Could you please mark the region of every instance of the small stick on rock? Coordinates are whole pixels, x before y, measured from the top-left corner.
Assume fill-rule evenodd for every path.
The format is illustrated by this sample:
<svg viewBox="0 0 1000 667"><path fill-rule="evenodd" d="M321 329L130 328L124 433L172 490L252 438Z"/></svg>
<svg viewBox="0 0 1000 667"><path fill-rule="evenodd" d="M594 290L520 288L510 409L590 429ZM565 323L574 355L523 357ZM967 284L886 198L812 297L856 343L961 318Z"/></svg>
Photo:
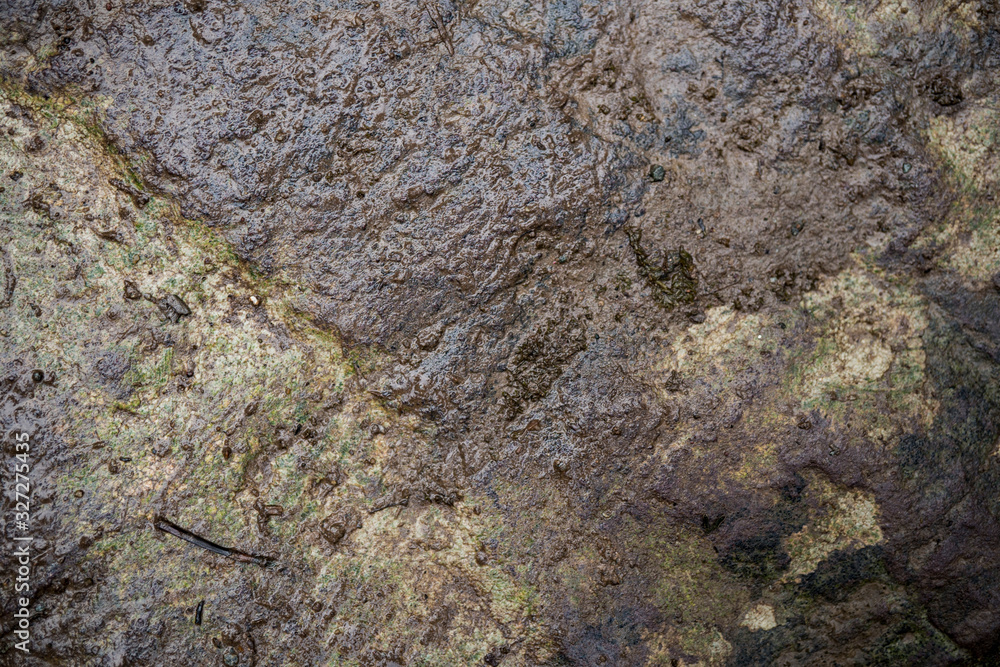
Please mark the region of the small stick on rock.
<svg viewBox="0 0 1000 667"><path fill-rule="evenodd" d="M154 527L175 536L191 544L242 563L253 563L265 567L274 560L268 557L247 554L234 549L221 546L194 534L161 517L155 520Z"/></svg>

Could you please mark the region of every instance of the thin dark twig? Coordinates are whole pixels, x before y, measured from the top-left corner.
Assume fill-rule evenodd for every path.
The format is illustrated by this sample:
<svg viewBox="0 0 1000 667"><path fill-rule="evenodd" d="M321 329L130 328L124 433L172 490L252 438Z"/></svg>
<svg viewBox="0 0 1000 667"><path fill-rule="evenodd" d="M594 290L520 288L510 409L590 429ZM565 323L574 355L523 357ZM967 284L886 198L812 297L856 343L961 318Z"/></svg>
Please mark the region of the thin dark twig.
<svg viewBox="0 0 1000 667"><path fill-rule="evenodd" d="M175 536L189 543L212 552L240 562L256 564L266 566L272 559L267 557L250 555L237 550L221 546L180 527L168 520L160 517L153 523L156 528Z"/></svg>

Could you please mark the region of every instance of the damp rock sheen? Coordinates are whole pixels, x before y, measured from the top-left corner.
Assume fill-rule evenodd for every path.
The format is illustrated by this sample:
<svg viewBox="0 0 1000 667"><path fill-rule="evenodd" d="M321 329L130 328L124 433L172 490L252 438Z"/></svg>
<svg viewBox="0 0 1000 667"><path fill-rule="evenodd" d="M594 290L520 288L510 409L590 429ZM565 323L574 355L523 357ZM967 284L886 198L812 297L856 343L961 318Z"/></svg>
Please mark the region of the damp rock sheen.
<svg viewBox="0 0 1000 667"><path fill-rule="evenodd" d="M1000 652L1000 280L997 129L1000 14L994 3L670 0L348 2L0 0L0 419L8 458L30 479L31 589L31 661L62 665L961 665L986 664ZM0 568L20 567L10 551L0 551Z"/></svg>

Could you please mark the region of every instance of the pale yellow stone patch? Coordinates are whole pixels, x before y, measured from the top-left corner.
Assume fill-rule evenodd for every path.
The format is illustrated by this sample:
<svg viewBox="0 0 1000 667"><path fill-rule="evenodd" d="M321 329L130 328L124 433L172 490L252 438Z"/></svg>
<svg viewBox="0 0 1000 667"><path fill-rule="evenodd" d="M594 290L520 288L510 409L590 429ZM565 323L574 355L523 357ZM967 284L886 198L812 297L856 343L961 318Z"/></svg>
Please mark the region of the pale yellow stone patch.
<svg viewBox="0 0 1000 667"><path fill-rule="evenodd" d="M773 607L766 604L757 604L746 612L741 620L740 625L747 628L752 631L769 630L777 626Z"/></svg>
<svg viewBox="0 0 1000 667"><path fill-rule="evenodd" d="M820 508L810 522L800 531L785 539L785 548L791 559L790 566L782 580L789 581L813 572L819 564L835 551L852 547L857 548L877 544L883 541L883 535L878 522L878 507L871 493L855 489L846 490L838 488L824 478L817 476L811 479L806 494L820 501Z"/></svg>
<svg viewBox="0 0 1000 667"><path fill-rule="evenodd" d="M727 305L706 309L704 322L691 325L675 338L673 352L651 365L650 383L659 389L660 397L669 402L672 393L666 384L671 378L710 377L712 382L725 383L727 378L737 374L760 358L761 349L774 349L778 330L758 314L737 312ZM755 464L738 473L744 481L761 478L758 472L776 462L773 443L761 443L752 455ZM667 463L675 453L691 446L691 432L682 432L671 442L659 442L656 447L657 456Z"/></svg>
<svg viewBox="0 0 1000 667"><path fill-rule="evenodd" d="M980 27L981 2L965 0L944 0L933 3L920 3L913 0L886 0L869 7L846 0L813 0L812 11L843 39L847 47L860 55L874 55L879 52L881 44L890 39L897 40L924 32L936 32L946 26L954 32L961 32L962 28L973 30Z"/></svg>
<svg viewBox="0 0 1000 667"><path fill-rule="evenodd" d="M757 314L738 313L728 306L719 306L705 311L705 321L688 327L674 339L674 352L651 365L651 379L654 385L660 385L660 394L667 399L669 392L662 382L674 373L680 376L705 375L705 370L714 367L729 373L736 372L751 359L758 357L761 349L765 347L773 347L775 333L767 329L765 321Z"/></svg>
<svg viewBox="0 0 1000 667"><path fill-rule="evenodd" d="M1000 114L992 107L973 107L964 108L956 114L936 116L930 120L926 133L929 148L964 181L979 189L996 184L998 176L996 169L999 159L996 149L1000 127Z"/></svg>
<svg viewBox="0 0 1000 667"><path fill-rule="evenodd" d="M690 628L680 631L674 627L665 632L653 634L647 631L643 633L643 640L646 644L648 655L645 664L649 667L712 667L725 665L732 652L732 645L717 628ZM693 661L682 658L677 658L674 649L680 645L685 651L698 657Z"/></svg>
<svg viewBox="0 0 1000 667"><path fill-rule="evenodd" d="M926 133L928 144L940 163L950 170L960 188L974 192L993 189L997 185L1000 172L1000 114L996 109L988 107L969 107L952 116L940 116L932 119ZM1000 218L995 211L957 205L942 223L926 236L926 243L939 249L937 256L944 267L956 271L969 281L971 290L982 288L1000 268Z"/></svg>
<svg viewBox="0 0 1000 667"><path fill-rule="evenodd" d="M833 377L826 380L834 379L844 386L858 386L880 380L888 370L894 356L891 350L881 341L868 335L851 346L840 350L836 356L833 366Z"/></svg>
<svg viewBox="0 0 1000 667"><path fill-rule="evenodd" d="M899 410L921 423L929 424L937 410L937 403L922 394L926 356L923 349L922 336L928 325L926 305L920 296L900 286L890 284L859 268L851 268L822 281L818 289L803 298L802 307L829 322L810 359L800 368L790 388L806 410L829 405L831 400L852 401L868 392L891 391ZM889 427L878 420L866 421L869 437L883 440L892 434Z"/></svg>

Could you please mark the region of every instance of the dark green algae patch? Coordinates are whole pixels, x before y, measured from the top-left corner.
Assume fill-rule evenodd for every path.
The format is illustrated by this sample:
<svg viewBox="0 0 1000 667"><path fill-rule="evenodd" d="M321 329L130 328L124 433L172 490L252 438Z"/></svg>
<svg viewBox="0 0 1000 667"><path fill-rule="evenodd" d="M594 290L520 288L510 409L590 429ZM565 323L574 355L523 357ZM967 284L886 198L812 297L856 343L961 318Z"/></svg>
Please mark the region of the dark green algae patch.
<svg viewBox="0 0 1000 667"><path fill-rule="evenodd" d="M642 233L640 229L627 228L626 233L637 263L639 276L645 281L652 292L653 300L663 308L670 310L684 304L691 304L696 300L698 282L693 256L682 247L672 252L664 252L662 261L658 264L651 260L648 252L641 244Z"/></svg>

